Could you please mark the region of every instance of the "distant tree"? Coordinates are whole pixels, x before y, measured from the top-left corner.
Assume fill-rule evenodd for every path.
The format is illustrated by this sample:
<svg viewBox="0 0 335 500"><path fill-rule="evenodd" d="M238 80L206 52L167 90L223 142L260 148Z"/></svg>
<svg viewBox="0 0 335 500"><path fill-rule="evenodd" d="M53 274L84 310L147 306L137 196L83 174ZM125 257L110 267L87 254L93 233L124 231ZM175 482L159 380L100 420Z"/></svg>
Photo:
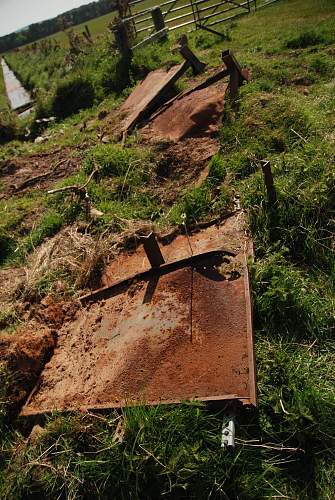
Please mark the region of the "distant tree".
<svg viewBox="0 0 335 500"><path fill-rule="evenodd" d="M5 52L26 44L31 43L60 31L63 31L75 25L86 22L96 17L109 13L117 8L117 0L99 0L69 11L51 19L38 23L33 24L23 31L9 34L0 38L0 52Z"/></svg>

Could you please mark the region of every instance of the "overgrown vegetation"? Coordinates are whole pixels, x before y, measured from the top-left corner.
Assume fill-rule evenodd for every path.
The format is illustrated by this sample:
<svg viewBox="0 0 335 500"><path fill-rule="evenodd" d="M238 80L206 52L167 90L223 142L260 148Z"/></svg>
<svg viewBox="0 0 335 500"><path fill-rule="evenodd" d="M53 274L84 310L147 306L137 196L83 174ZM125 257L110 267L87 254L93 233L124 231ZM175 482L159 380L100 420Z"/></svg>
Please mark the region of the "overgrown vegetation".
<svg viewBox="0 0 335 500"><path fill-rule="evenodd" d="M58 185L83 185L92 172L97 171L86 189L92 206L103 213L90 224L91 238L100 237L106 230L115 231L119 219L155 221L158 225L192 223L225 214L233 209L233 198L238 196L248 215L256 253L255 262L250 264L254 307L254 321L259 407L255 414L248 413L239 421L237 447L232 454L219 448L222 415L199 404L187 403L179 406L128 408L121 413L68 415L58 414L47 417L43 430L34 440L27 442L19 425L6 419L6 391L10 390L10 375L1 371L0 416L2 428L0 470L0 496L7 498L204 498L252 499L277 498L331 500L335 495L334 345L335 313L334 287L335 281L334 239L335 199L334 81L335 19L332 0L284 0L241 21L229 29L229 37L220 43L204 32L193 34L192 43L202 48L201 58L217 64L221 48L233 48L241 62L253 69L253 81L243 88L237 109L227 108L220 136L221 152L210 161L208 178L198 187L181 187L172 206L163 202L153 181L158 161L152 152L138 146L133 138L123 149L117 144L98 144L84 154L81 170ZM1 202L0 244L2 262L8 265L17 247L24 248L21 258L62 227L85 220L85 208L78 195L64 191L42 199L33 194ZM103 57L108 49L105 44L93 54L80 55L84 74L102 100L106 92L119 92L115 85L117 59ZM144 65L148 70L169 61L168 43L145 50L133 63L130 83L139 76ZM269 160L273 171L278 201L273 207L267 201L261 169L261 160ZM25 234L21 231L25 215L33 210L38 214L38 223ZM52 270L39 281L41 295L48 293L52 280L60 277ZM36 208L42 204L46 208L43 214ZM56 75L51 86L60 82Z"/></svg>

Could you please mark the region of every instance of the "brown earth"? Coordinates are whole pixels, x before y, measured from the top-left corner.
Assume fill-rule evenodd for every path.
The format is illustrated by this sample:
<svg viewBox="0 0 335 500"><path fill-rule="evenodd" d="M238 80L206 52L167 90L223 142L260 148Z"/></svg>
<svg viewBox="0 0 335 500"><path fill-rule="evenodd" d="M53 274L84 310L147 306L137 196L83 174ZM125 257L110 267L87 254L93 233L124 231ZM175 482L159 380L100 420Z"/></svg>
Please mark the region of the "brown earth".
<svg viewBox="0 0 335 500"><path fill-rule="evenodd" d="M74 301L57 301L51 296L47 296L38 304L30 307L25 319L29 320L32 319L37 320L39 323L47 325L51 327L57 328L61 327L64 322L72 320L76 313L79 305Z"/></svg>
<svg viewBox="0 0 335 500"><path fill-rule="evenodd" d="M47 189L56 182L72 174L78 170L81 160L77 148L67 147L53 151L26 156L20 156L5 160L0 163L0 182L1 186L0 199L6 199L16 194L23 194L32 188Z"/></svg>
<svg viewBox="0 0 335 500"><path fill-rule="evenodd" d="M158 164L154 175L151 180L151 184L155 189L155 193L165 205L170 205L174 203L180 194L180 189L187 188L196 183L203 171L214 154L218 152L219 144L215 138L208 137L202 138L189 138L177 143L170 141L166 141L155 144L153 148L158 158Z"/></svg>

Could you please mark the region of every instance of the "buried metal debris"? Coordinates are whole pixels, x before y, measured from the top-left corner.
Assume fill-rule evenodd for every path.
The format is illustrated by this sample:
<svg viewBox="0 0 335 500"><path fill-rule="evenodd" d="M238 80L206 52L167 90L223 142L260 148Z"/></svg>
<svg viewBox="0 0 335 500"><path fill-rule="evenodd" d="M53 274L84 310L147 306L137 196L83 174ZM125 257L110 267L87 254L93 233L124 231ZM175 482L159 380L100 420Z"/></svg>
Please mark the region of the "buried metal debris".
<svg viewBox="0 0 335 500"><path fill-rule="evenodd" d="M248 70L242 69L233 54L228 50L223 53L222 57L225 68L220 70L202 82L197 84L190 89L179 94L163 104L155 113L154 109L162 102L166 101L167 92L185 72L191 66L195 74L201 73L205 66L188 47L186 37L181 37L177 48L185 59L183 63L167 69L162 68L151 72L146 77L132 92L120 108L121 124L117 127L119 132L125 137L129 131L137 125L142 123L146 119L150 119L150 125L157 136L171 140L179 140L185 137L196 137L213 134L217 130L219 122L223 112L225 95L228 85L233 101L237 98L239 86L250 78ZM227 76L231 77L229 83L221 80ZM163 128L157 124L160 120L164 122ZM179 122L184 123L180 132Z"/></svg>
<svg viewBox="0 0 335 500"><path fill-rule="evenodd" d="M144 80L136 87L123 104L120 109L120 113L123 117L120 129L121 133L125 134L137 124L152 108L159 100L163 93L175 83L186 70L189 66L189 62L186 61L169 69L163 69L163 68L150 72Z"/></svg>
<svg viewBox="0 0 335 500"><path fill-rule="evenodd" d="M198 84L174 97L164 104L152 115L148 124L141 129L141 135L145 138L155 141L159 140L180 141L186 138L194 137L201 138L215 135L219 129L224 109L227 88L230 88L230 96L234 102L238 95L238 89L245 81L249 81L250 76L248 70L241 68L231 51L224 51L222 57L225 67ZM229 82L223 79L228 76L230 77Z"/></svg>
<svg viewBox="0 0 335 500"><path fill-rule="evenodd" d="M245 235L244 224L241 214L237 214L222 223L188 235L179 235L169 244L160 246L165 263L157 267L151 267L142 244L132 254L123 254L111 264L109 271L115 283L81 298L82 308L75 319L62 327L58 333L58 343L51 361L47 364L35 389L22 410L24 416L49 412L53 410L102 409L138 404L174 403L186 400L197 400L252 405L256 405L250 295L246 258L251 251L250 242ZM241 262L241 273L228 279L219 271L222 264L231 261ZM137 267L137 273L131 273Z"/></svg>

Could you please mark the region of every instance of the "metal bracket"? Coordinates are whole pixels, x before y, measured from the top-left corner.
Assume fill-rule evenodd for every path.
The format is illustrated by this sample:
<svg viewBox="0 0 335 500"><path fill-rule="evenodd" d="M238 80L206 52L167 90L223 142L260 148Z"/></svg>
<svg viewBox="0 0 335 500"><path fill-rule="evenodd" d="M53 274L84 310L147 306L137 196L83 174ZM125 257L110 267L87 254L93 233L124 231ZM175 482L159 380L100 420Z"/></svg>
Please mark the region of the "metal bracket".
<svg viewBox="0 0 335 500"><path fill-rule="evenodd" d="M165 261L155 235L152 231L149 235L141 237L146 255L152 267L155 268L159 267L166 262Z"/></svg>
<svg viewBox="0 0 335 500"><path fill-rule="evenodd" d="M222 448L231 448L229 449L235 448L235 417L233 416L226 416L223 420L222 434L221 445Z"/></svg>

